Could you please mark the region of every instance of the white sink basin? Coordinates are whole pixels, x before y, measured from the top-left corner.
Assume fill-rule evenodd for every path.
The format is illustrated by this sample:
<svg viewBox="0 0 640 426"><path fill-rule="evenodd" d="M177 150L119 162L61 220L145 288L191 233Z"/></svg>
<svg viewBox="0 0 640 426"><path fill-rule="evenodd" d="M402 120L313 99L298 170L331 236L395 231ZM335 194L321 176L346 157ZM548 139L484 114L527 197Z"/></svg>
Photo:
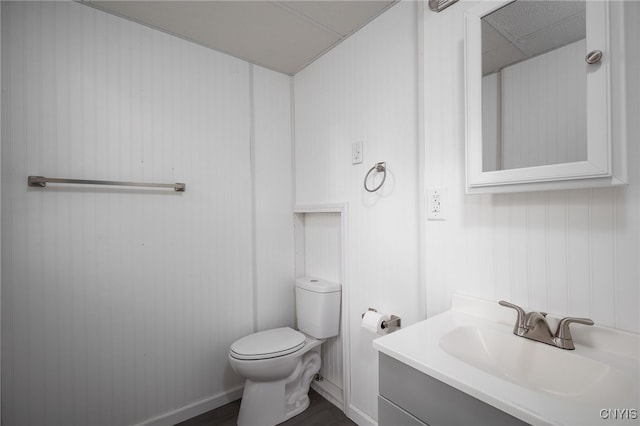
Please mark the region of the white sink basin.
<svg viewBox="0 0 640 426"><path fill-rule="evenodd" d="M500 331L484 327L463 326L452 329L440 338L440 346L449 354L485 372L508 380L518 385L564 398L571 398L585 404L615 402L633 390L634 384L623 372L604 363L580 356L576 352L557 348Z"/></svg>
<svg viewBox="0 0 640 426"><path fill-rule="evenodd" d="M640 399L640 335L599 326L577 327L572 331L576 350L565 350L513 335L514 313L501 307L497 302L481 300L455 294L450 310L374 340L373 346L381 352L411 367L529 424L554 426L563 425L640 425L637 415L615 420L602 414L614 409L637 410Z"/></svg>

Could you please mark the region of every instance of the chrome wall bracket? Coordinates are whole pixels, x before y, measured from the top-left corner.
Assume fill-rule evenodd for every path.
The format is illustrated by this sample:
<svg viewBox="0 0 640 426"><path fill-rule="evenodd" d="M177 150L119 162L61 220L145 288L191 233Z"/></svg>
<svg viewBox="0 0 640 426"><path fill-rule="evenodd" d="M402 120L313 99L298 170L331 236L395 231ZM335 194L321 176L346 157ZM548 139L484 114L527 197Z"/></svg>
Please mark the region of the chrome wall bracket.
<svg viewBox="0 0 640 426"><path fill-rule="evenodd" d="M401 318L397 316L393 315L391 315L389 320L385 321L383 321L382 326L383 329L388 329L389 332L393 331L400 328L401 326Z"/></svg>

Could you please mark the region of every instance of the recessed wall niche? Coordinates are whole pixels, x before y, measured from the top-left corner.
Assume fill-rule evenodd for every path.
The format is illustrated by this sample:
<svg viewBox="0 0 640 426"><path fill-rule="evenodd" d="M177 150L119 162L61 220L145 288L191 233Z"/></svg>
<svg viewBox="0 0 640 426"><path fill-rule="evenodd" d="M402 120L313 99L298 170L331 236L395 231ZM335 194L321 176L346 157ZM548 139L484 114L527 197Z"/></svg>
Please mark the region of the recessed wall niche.
<svg viewBox="0 0 640 426"><path fill-rule="evenodd" d="M342 283L342 305L341 312L344 312L346 289L346 284L343 279L343 212L326 209L307 211L296 209L294 216L295 252L295 277L309 276ZM343 340L345 325L345 317L341 314L341 331L338 336L328 339L321 347L322 366L320 371L323 381L313 381L313 388L339 407L344 407L344 363Z"/></svg>

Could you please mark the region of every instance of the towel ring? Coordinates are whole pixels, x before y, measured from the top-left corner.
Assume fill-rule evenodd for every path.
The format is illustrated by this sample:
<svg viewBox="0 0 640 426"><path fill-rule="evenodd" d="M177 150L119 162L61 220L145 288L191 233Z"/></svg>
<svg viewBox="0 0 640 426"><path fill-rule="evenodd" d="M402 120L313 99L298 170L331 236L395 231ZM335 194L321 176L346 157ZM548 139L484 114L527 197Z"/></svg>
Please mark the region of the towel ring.
<svg viewBox="0 0 640 426"><path fill-rule="evenodd" d="M379 162L372 167L368 172L365 177L364 182L364 188L369 192L374 192L381 188L384 183L386 179L386 162ZM383 176L382 180L375 188L371 189L368 187L367 182L369 177L373 171L382 172Z"/></svg>

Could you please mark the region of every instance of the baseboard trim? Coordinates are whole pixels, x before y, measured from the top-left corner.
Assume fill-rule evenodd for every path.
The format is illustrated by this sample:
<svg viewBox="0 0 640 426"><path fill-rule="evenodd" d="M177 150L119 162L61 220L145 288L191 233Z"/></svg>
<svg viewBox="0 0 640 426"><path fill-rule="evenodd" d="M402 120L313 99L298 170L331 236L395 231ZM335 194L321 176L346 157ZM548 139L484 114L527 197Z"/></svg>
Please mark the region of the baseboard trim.
<svg viewBox="0 0 640 426"><path fill-rule="evenodd" d="M313 381L311 384L311 388L342 411L353 421L360 426L378 426L377 421L365 413L361 410L350 404L349 406L350 410L345 410L343 395L343 391L338 386L326 379L321 382Z"/></svg>
<svg viewBox="0 0 640 426"><path fill-rule="evenodd" d="M349 418L353 421L360 426L378 426L377 421L365 413L361 410L350 404L349 409L346 413Z"/></svg>
<svg viewBox="0 0 640 426"><path fill-rule="evenodd" d="M342 411L344 412L343 392L339 387L330 381L325 378L322 382L314 381L311 384L311 388Z"/></svg>
<svg viewBox="0 0 640 426"><path fill-rule="evenodd" d="M165 413L144 421L137 424L137 426L172 426L178 423L204 413L241 398L243 389L243 385L233 389L187 405Z"/></svg>

